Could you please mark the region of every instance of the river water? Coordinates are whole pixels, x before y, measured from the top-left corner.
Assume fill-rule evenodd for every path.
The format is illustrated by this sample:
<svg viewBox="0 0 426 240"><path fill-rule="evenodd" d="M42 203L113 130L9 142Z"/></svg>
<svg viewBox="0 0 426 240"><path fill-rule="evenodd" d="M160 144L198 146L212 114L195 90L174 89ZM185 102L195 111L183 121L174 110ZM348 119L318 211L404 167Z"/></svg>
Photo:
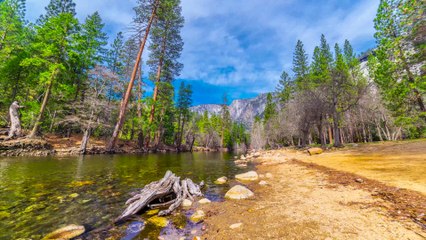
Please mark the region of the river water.
<svg viewBox="0 0 426 240"><path fill-rule="evenodd" d="M108 224L124 210L124 202L129 198L131 193L136 191L152 181L162 178L167 170L171 170L178 176L191 178L195 182L205 181L207 188L205 192L207 199L220 202L229 185L218 186L213 183L218 177L224 176L231 177L242 171L236 167L231 159L232 155L228 153L182 153L180 154L119 155L76 156L70 157L22 157L0 158L0 239L16 239L23 238L40 239L46 234L60 227L71 224L84 225L88 228L96 228ZM145 231L139 234L136 239L143 239L151 233Z"/></svg>

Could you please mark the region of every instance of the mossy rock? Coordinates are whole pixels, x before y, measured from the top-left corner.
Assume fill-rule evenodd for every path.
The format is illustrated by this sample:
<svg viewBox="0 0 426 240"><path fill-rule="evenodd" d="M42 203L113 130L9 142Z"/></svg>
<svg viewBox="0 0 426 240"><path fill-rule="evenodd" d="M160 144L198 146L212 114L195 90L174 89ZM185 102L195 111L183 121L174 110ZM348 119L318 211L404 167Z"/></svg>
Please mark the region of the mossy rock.
<svg viewBox="0 0 426 240"><path fill-rule="evenodd" d="M149 216L157 215L159 213L159 209L153 209L148 211L145 213Z"/></svg>
<svg viewBox="0 0 426 240"><path fill-rule="evenodd" d="M197 223L203 221L205 217L205 215L204 211L201 210L197 210L192 216L191 214L190 220L195 223Z"/></svg>
<svg viewBox="0 0 426 240"><path fill-rule="evenodd" d="M181 214L177 214L173 216L172 216L171 220L174 226L179 229L184 229L186 227L187 223L187 219L185 215Z"/></svg>
<svg viewBox="0 0 426 240"><path fill-rule="evenodd" d="M165 227L169 224L169 220L168 222L167 218L156 216L154 216L150 218L147 221L147 223L154 225L158 227L164 228Z"/></svg>

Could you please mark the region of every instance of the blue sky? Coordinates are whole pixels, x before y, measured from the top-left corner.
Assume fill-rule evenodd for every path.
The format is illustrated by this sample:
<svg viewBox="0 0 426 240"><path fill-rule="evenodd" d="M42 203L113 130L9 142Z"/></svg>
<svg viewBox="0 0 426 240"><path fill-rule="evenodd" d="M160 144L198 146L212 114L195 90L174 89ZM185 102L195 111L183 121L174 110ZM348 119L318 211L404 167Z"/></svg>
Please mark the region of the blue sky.
<svg viewBox="0 0 426 240"><path fill-rule="evenodd" d="M346 39L350 41L358 53L375 46L373 20L380 0L191 0L182 0L183 14L186 22L182 34L185 46L180 60L185 66L176 84L183 81L192 85L194 90L194 104L209 103L221 103L223 94L227 93L229 100L253 97L263 92L273 91L283 70L290 71L291 67L293 50L298 39L302 40L310 56L314 47L319 43L320 35L325 34L330 44L341 43ZM137 0L76 0L78 18L82 20L88 15L98 10L106 25L105 29L112 40L118 31L128 32L133 15L133 9ZM44 12L44 8L50 0L27 0L27 13L28 19L33 20Z"/></svg>

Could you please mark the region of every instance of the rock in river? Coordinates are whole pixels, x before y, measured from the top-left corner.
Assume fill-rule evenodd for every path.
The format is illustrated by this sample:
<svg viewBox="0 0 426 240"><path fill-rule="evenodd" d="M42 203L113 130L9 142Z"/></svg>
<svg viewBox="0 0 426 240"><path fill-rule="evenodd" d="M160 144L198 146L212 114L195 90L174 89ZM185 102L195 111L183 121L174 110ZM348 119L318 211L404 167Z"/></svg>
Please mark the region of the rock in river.
<svg viewBox="0 0 426 240"><path fill-rule="evenodd" d="M213 183L221 185L219 184L225 184L227 181L228 180L227 177L224 176L219 178Z"/></svg>
<svg viewBox="0 0 426 240"><path fill-rule="evenodd" d="M166 227L169 223L169 221L164 217L154 216L150 218L147 221L147 222L152 224L158 227L162 228Z"/></svg>
<svg viewBox="0 0 426 240"><path fill-rule="evenodd" d="M192 201L188 199L184 199L181 205L183 206L181 207L191 207L192 205Z"/></svg>
<svg viewBox="0 0 426 240"><path fill-rule="evenodd" d="M42 239L45 240L50 240L57 239L66 240L71 239L75 237L79 236L85 232L85 227L83 226L74 225L71 225L64 227L57 230L47 235Z"/></svg>
<svg viewBox="0 0 426 240"><path fill-rule="evenodd" d="M203 221L205 217L205 215L204 211L201 210L197 210L192 216L191 214L190 220L195 223L197 223Z"/></svg>
<svg viewBox="0 0 426 240"><path fill-rule="evenodd" d="M259 178L258 174L254 171L252 171L245 173L236 175L235 177L237 180L244 181L257 181Z"/></svg>
<svg viewBox="0 0 426 240"><path fill-rule="evenodd" d="M247 188L243 186L239 185L237 185L233 187L225 194L225 198L232 199L236 199L236 200L249 198L255 195L254 194L254 193Z"/></svg>

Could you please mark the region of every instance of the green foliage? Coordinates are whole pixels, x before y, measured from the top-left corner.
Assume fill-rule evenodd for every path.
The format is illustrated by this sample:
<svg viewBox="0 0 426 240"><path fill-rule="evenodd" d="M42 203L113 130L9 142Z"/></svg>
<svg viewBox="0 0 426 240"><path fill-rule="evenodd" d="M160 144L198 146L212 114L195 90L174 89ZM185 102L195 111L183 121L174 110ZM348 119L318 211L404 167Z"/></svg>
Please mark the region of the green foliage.
<svg viewBox="0 0 426 240"><path fill-rule="evenodd" d="M408 131L410 136L419 136L425 131L426 121L424 114L426 111L424 101L426 94L424 68L424 51L425 45L424 41L419 41L419 30L424 28L425 22L422 18L425 7L424 1L395 0L381 0L377 15L374 21L376 30L375 36L378 44L378 48L375 52L375 56L371 56L369 60L369 67L371 75L379 88L384 101L387 107L393 114L396 119L396 124L403 127ZM419 71L414 70L418 67Z"/></svg>
<svg viewBox="0 0 426 240"><path fill-rule="evenodd" d="M280 78L278 85L277 85L275 93L281 104L284 104L290 100L295 90L295 85L294 81L290 78L287 72L283 71L283 72Z"/></svg>
<svg viewBox="0 0 426 240"><path fill-rule="evenodd" d="M271 93L268 93L267 96L267 100L264 112L264 121L266 122L270 119L275 115L276 115L276 105L274 101L273 102L273 97Z"/></svg>

